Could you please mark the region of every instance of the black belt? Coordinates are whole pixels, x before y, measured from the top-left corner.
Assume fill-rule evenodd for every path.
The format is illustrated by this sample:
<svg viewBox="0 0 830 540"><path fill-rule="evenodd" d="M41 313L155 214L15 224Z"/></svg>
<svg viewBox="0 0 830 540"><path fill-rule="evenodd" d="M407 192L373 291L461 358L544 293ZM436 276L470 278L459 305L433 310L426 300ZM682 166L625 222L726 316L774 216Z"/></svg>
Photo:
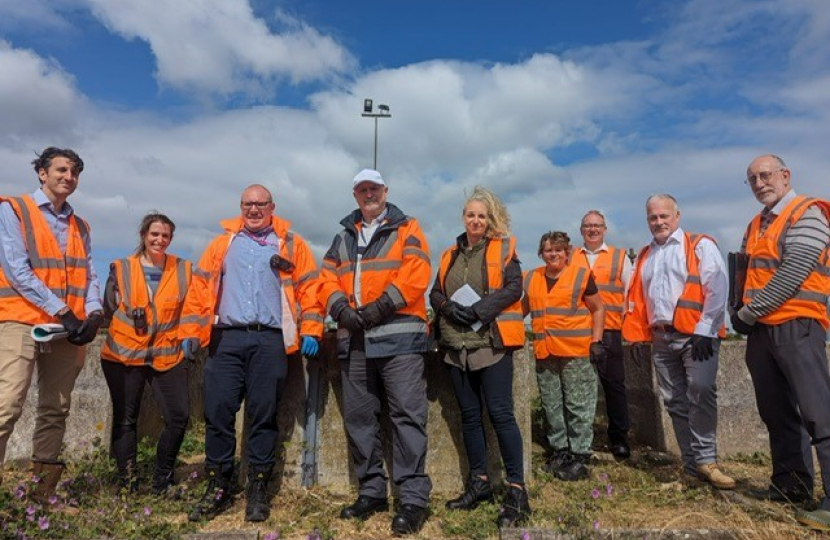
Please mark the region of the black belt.
<svg viewBox="0 0 830 540"><path fill-rule="evenodd" d="M651 327L653 331L665 333L678 333L677 329L672 325L668 324L656 324Z"/></svg>
<svg viewBox="0 0 830 540"><path fill-rule="evenodd" d="M282 329L268 326L261 324L247 324L249 325L228 326L222 327L218 327L218 329L223 330L234 330L250 332L271 332L282 333Z"/></svg>

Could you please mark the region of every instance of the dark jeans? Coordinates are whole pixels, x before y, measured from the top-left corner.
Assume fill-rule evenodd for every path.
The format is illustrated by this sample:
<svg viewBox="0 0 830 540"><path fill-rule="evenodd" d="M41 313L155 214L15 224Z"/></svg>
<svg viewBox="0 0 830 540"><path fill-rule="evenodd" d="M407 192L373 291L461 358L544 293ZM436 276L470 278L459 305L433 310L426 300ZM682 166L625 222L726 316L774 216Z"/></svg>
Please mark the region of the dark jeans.
<svg viewBox="0 0 830 540"><path fill-rule="evenodd" d="M487 475L487 455L486 438L482 420L483 411L482 398L487 408L491 422L496 433L506 472L506 482L524 484L523 467L522 438L513 412L513 363L512 352L508 352L500 361L495 364L476 371L471 371L447 365L461 413L462 429L463 437L471 474Z"/></svg>
<svg viewBox="0 0 830 540"><path fill-rule="evenodd" d="M608 420L607 432L610 445L627 443L627 435L630 428L628 406L625 384L625 372L621 332L617 330L608 330L603 333L603 343L608 353L606 361L596 365L600 381L602 385L605 397L606 413Z"/></svg>
<svg viewBox="0 0 830 540"><path fill-rule="evenodd" d="M756 324L747 341L746 361L754 386L759 413L769 432L772 461L772 485L785 489L799 488L812 492L814 479L813 460L810 443L815 446L825 494L821 504L822 508L830 511L830 404L830 375L825 347L825 330L816 320L800 318L777 325Z"/></svg>
<svg viewBox="0 0 830 540"><path fill-rule="evenodd" d="M287 374L287 360L282 332L275 330L250 331L245 329L226 328L213 330L209 350L209 356L204 368L206 439L206 465L226 471L232 468L236 449L236 416L244 399L246 420L250 423L247 445L247 459L250 466L272 467L275 463L277 436L277 408Z"/></svg>
<svg viewBox="0 0 830 540"><path fill-rule="evenodd" d="M156 472L170 473L174 470L176 459L183 440L189 417L188 362L183 361L167 371L157 371L149 366L127 366L121 363L102 359L101 366L110 392L113 409L112 438L112 449L120 473L125 479L129 475L134 475L137 449L137 424L143 392L146 384L150 386L156 401L160 406L165 423L165 427L159 438L156 455Z"/></svg>

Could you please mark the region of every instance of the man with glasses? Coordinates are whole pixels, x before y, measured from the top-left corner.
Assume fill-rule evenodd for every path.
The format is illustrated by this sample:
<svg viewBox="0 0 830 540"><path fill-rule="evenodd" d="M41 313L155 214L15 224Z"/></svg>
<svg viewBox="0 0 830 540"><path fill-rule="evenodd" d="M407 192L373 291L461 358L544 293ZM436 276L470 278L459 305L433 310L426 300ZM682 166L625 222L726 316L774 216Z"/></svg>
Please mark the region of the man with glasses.
<svg viewBox="0 0 830 540"><path fill-rule="evenodd" d="M398 488L400 504L390 526L395 534L410 534L420 530L426 518L431 482L425 471L427 444L427 402L423 355L428 350L425 295L432 274L428 246L418 222L387 201L388 188L379 171L364 168L352 180L353 194L359 207L340 222L344 229L337 233L323 261L321 273L321 301L338 324L338 352L343 390L343 411L351 458L359 485L358 500L341 511L341 519L363 519L387 508L387 477L383 465L383 448L380 431L381 398L386 400L392 427L393 481Z"/></svg>
<svg viewBox="0 0 830 540"><path fill-rule="evenodd" d="M582 219L580 230L584 241L584 246L577 249L573 260L574 264L590 269L594 275L605 309L605 322L603 336L603 345L607 352L606 357L600 359L596 366L605 396L606 412L608 423L607 431L611 453L618 459L626 459L631 455L627 437L629 426L628 406L625 385L625 375L621 332L623 307L632 265L624 250L605 244L605 234L607 229L604 216L597 210L589 210Z"/></svg>
<svg viewBox="0 0 830 540"><path fill-rule="evenodd" d="M246 419L249 423L246 453L248 476L245 520L256 522L267 520L270 512L268 485L276 459L277 429L277 408L287 374L287 355L299 350L310 357L317 354L323 327L322 309L318 302L318 271L310 249L302 238L289 229L290 223L274 215L275 204L268 189L256 183L243 190L240 204L241 216L220 222L225 231L210 243L193 272L192 282L185 301L179 333L186 358L194 360L200 347L210 347L204 369L204 410L206 426L206 471L208 483L204 496L188 516L191 521L210 520L229 506L233 500L232 483L236 445L236 415L244 398Z"/></svg>
<svg viewBox="0 0 830 540"><path fill-rule="evenodd" d="M748 259L742 306L731 312L732 327L738 332L747 335L746 361L755 389L759 413L769 432L772 463L771 486L755 495L765 499L784 502L812 501L814 482L813 458L810 443L816 448L824 491L819 510L798 510L796 520L817 530L830 531L830 374L825 345L826 330L830 325L827 312L827 295L830 290L830 272L828 257L830 202L798 195L791 187L791 172L780 157L768 154L756 158L748 167L746 181L755 197L764 207L750 223L744 236L741 249Z"/></svg>

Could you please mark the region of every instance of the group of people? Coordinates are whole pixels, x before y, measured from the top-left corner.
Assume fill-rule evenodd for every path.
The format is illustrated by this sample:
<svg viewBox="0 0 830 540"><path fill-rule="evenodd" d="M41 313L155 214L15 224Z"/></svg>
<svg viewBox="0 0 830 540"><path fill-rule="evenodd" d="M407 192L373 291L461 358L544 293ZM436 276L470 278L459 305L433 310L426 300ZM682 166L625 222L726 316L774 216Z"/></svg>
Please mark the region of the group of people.
<svg viewBox="0 0 830 540"><path fill-rule="evenodd" d="M226 220L196 265L167 253L176 226L167 216L153 212L142 218L136 253L112 263L102 299L91 257L90 228L66 201L77 187L84 162L73 150L48 147L33 162L41 187L21 197L0 197L0 464L37 364L38 402L31 463L38 482L29 496L43 503L53 494L63 468L60 455L73 385L83 365L86 346L108 322L100 360L113 403L112 448L124 491L137 491L136 428L143 389L150 385L166 423L158 443L151 491L162 496L175 486L174 467L189 419L188 366L205 349L206 490L188 518L210 520L233 503L237 414L244 401L248 430L245 520L256 522L269 518L269 481L276 461L277 409L286 379L288 354L318 355L326 314L337 323L337 354L343 390L343 415L359 496L341 511L342 519L360 519L390 509L380 430L381 404L385 401L392 430L392 480L399 496L390 528L397 535L418 532L426 521L432 484L426 470L428 408L424 370L430 335L426 298L436 314L432 327L458 403L469 477L461 494L445 504L451 510L469 510L495 498L482 419L485 406L496 435L507 482L497 521L503 527L525 524L531 513L524 476L523 443L513 409L513 353L525 345L525 319L529 314L537 379L546 420L549 454L543 469L563 481L588 478L599 379L606 397L609 449L620 460L631 456L622 341L629 342L635 360L653 362L663 399L674 428L685 472L724 490L736 487L716 461L718 349L723 335L730 279L713 238L681 229L678 202L670 195L653 195L646 201L646 219L653 238L632 263L624 250L605 243L606 220L600 211L587 211L580 224L583 246L575 247L564 230L543 233L537 253L544 265L522 273L506 205L490 190L476 186L461 209L464 232L442 254L434 283L427 240L417 220L387 201L388 187L380 172L364 168L351 182L358 209L345 217L319 269L306 242L276 213L273 197L266 187L255 183L242 191L239 216ZM825 492L818 509L800 509L796 519L814 528L830 531L830 378L824 344L830 283L828 202L796 195L790 184L790 171L778 156L764 155L750 163L746 182L764 209L749 225L741 248L747 265L741 301L729 306L733 329L748 336L747 359L762 419L769 430L773 467L771 485L756 496L781 501L812 501L814 478L811 444L816 447ZM38 343L31 336L32 325L58 322L67 330L67 339Z"/></svg>

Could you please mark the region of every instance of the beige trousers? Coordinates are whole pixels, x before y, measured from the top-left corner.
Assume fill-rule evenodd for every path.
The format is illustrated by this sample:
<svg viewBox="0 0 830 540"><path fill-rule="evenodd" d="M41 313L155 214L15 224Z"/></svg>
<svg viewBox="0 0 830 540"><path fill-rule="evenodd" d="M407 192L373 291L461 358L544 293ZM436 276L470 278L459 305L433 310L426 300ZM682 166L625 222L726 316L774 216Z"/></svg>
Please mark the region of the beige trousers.
<svg viewBox="0 0 830 540"><path fill-rule="evenodd" d="M74 346L63 339L49 343L51 352L41 352L40 347L31 337L31 325L14 322L0 322L0 466L5 460L6 448L16 422L20 418L36 365L37 367L38 401L33 439L33 461L58 462L66 428L66 420L70 410L71 394L76 380L84 364L86 346Z"/></svg>

